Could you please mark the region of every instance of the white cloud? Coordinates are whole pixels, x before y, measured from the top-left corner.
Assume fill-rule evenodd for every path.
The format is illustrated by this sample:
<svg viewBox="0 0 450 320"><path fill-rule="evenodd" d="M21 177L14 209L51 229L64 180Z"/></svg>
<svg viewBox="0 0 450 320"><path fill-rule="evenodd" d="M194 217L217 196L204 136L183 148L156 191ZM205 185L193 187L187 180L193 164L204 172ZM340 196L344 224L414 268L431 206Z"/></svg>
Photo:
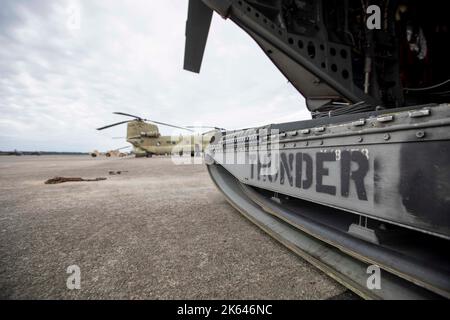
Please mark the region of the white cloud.
<svg viewBox="0 0 450 320"><path fill-rule="evenodd" d="M95 131L96 127L122 120L120 116L112 115L112 111L122 111L161 121L182 125L196 124L213 125L232 129L270 123L305 119L308 115L302 98L270 62L252 39L230 21L214 16L200 76L182 70L187 1L147 1L143 0L123 1L16 1L3 1L0 16L0 97L0 150L11 149L61 150L88 151L94 149L104 150L122 146L127 143L110 138L125 135L125 125L101 132ZM80 28L67 28L71 4L80 7ZM170 133L171 129L161 128L164 133Z"/></svg>

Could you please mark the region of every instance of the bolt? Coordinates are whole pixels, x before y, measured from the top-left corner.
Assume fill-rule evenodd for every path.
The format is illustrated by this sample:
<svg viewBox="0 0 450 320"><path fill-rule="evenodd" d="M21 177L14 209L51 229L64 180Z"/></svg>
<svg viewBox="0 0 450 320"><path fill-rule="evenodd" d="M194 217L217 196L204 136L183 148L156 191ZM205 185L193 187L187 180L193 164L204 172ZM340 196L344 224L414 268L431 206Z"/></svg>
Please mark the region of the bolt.
<svg viewBox="0 0 450 320"><path fill-rule="evenodd" d="M363 138L362 137L358 137L357 140L357 142L362 142L363 140Z"/></svg>
<svg viewBox="0 0 450 320"><path fill-rule="evenodd" d="M385 133L383 137L383 139L387 141L387 140L391 140L389 139L391 138L389 133Z"/></svg>
<svg viewBox="0 0 450 320"><path fill-rule="evenodd" d="M419 138L424 138L425 136L425 132L423 131L420 131L416 132L416 137Z"/></svg>
<svg viewBox="0 0 450 320"><path fill-rule="evenodd" d="M320 140L319 143L319 145L323 145L324 141L323 143L323 140Z"/></svg>
<svg viewBox="0 0 450 320"><path fill-rule="evenodd" d="M417 131L416 133L416 137L420 139L424 137L425 137L425 131Z"/></svg>

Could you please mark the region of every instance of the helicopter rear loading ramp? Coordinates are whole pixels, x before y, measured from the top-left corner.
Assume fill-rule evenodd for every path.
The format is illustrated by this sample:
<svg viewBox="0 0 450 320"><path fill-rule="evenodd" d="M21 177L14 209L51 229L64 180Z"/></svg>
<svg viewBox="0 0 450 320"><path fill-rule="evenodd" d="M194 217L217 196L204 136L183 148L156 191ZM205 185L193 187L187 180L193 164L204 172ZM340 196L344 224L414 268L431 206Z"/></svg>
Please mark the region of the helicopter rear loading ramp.
<svg viewBox="0 0 450 320"><path fill-rule="evenodd" d="M369 128L366 134L363 129L353 132L354 122L303 129L280 134L279 169L275 175L259 175L262 165L257 163L235 164L224 159L237 159L257 148L258 140L244 135L246 131L229 132L216 144L210 145L207 157L209 173L218 187L241 213L291 249L365 298L431 298L431 292L450 299L450 253L448 249L449 220L434 221L447 213L446 198L441 199L428 190L430 186L420 174L430 165L437 170L433 176L434 184L443 188L449 180L448 172L441 172L444 163L449 163L449 143L436 149L435 144L449 138L449 122L435 126L432 120L405 125L401 124L375 131L370 123L384 119L388 115L379 114L368 119ZM382 290L367 290L367 266L373 264L382 267ZM448 119L449 107L445 105L422 109L390 112L388 116L402 119L419 112L425 113L445 111ZM423 162L418 161L414 167L401 166L401 157L407 157L408 161L415 161L410 153L420 152ZM223 149L225 139L237 140L242 138L245 142L242 147ZM368 165L352 166L352 171L345 171L351 158ZM365 168L361 178L362 186L358 196L357 176L359 168ZM302 126L314 124L313 120L287 125ZM343 134L339 129L348 130L348 142L341 138ZM423 204L428 206L428 215L421 216ZM429 135L427 139L417 137L417 132L423 132ZM386 159L397 165L383 165ZM405 142L409 143L406 150L401 150ZM318 133L312 133L318 128L326 128ZM352 232L355 228L368 234ZM386 134L390 136L389 142L385 140ZM339 131L334 136L333 130Z"/></svg>
<svg viewBox="0 0 450 320"><path fill-rule="evenodd" d="M268 57L305 98L313 120L271 125L247 130L219 132L208 148L206 158L209 172L216 185L242 214L289 248L364 298L450 298L450 147L449 62L444 58L447 53L448 24L439 2L424 3L416 1L314 1L266 0L239 1L190 0L186 36L185 69L199 73L213 11L233 21L253 38ZM366 268L374 263L382 269L382 290L368 290ZM366 29L367 9L375 4L383 12L379 30ZM260 160L259 153L263 149L277 156L268 162Z"/></svg>

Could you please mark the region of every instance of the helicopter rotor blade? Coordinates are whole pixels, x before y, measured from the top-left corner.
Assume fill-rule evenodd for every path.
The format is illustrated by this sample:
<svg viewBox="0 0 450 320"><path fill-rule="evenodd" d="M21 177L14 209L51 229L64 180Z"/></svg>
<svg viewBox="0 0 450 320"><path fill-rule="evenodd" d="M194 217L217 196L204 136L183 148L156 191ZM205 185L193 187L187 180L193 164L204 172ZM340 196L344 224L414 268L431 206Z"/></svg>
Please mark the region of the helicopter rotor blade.
<svg viewBox="0 0 450 320"><path fill-rule="evenodd" d="M211 126L186 126L186 128L194 128L209 129L221 130L225 130L227 129Z"/></svg>
<svg viewBox="0 0 450 320"><path fill-rule="evenodd" d="M184 65L184 69L199 74L201 66L210 27L213 13L213 11L200 0L189 0L188 9L188 18L186 24L186 28L185 35L186 39L185 46Z"/></svg>
<svg viewBox="0 0 450 320"><path fill-rule="evenodd" d="M134 118L140 120L142 120L142 118L138 116L132 115L127 113L119 112L113 112L113 114L126 116Z"/></svg>
<svg viewBox="0 0 450 320"><path fill-rule="evenodd" d="M192 132L194 131L186 127L184 127L173 125L166 123L152 120L148 119L142 119L145 121L151 122L153 123L162 125L175 128L186 130Z"/></svg>
<svg viewBox="0 0 450 320"><path fill-rule="evenodd" d="M194 131L185 127L178 126L166 123L153 120L149 119L145 119L137 116L126 113L120 112L113 112L113 114L121 115L125 116L132 117L139 121L146 121L170 127L181 129L193 132ZM130 121L125 121L127 122L134 121L136 120L128 120ZM101 129L108 128L106 127L102 128L99 129Z"/></svg>
<svg viewBox="0 0 450 320"><path fill-rule="evenodd" d="M99 128L96 129L100 131L106 129L119 125L133 121L135 120L126 120L128 121L123 121L116 123L112 124Z"/></svg>

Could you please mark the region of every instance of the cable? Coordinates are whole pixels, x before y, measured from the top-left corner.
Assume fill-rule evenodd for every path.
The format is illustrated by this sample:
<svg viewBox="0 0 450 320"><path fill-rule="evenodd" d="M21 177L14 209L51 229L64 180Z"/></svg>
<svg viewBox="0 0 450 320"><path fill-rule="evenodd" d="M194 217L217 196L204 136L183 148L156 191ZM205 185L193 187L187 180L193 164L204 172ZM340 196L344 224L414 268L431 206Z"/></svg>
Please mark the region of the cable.
<svg viewBox="0 0 450 320"><path fill-rule="evenodd" d="M429 87L421 88L404 88L405 91L422 91L431 90L442 86L450 82L450 79L448 79L443 82Z"/></svg>
<svg viewBox="0 0 450 320"><path fill-rule="evenodd" d="M323 107L320 111L312 112L313 119L314 118L333 117L343 115L359 113L373 111L377 109L374 106L366 104L364 101L362 101L355 104L348 106L336 106L330 105Z"/></svg>

